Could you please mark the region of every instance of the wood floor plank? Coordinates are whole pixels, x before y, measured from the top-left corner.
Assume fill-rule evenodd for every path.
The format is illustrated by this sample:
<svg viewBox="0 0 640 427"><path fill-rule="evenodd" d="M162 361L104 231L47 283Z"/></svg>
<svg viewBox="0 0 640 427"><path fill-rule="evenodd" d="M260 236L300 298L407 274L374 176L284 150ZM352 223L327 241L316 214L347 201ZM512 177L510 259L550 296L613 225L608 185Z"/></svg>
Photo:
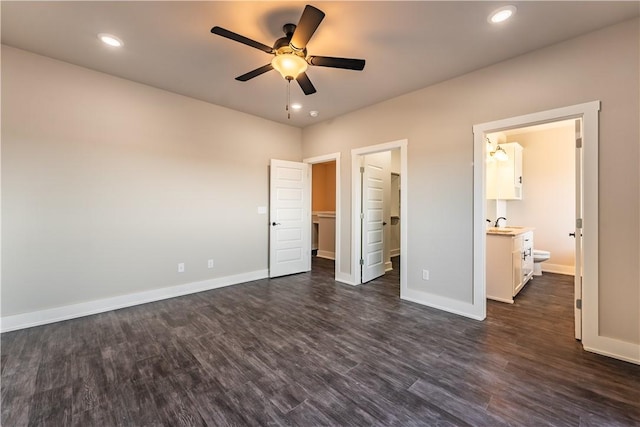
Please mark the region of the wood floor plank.
<svg viewBox="0 0 640 427"><path fill-rule="evenodd" d="M520 292L513 305L488 301L486 321L480 322L399 300L399 260L394 258L394 269L381 278L356 288L333 281L334 262L314 257L312 272L253 282L33 328L1 334L1 424L9 426L47 425L72 426L346 426L640 426L640 366L585 352L573 337L573 277L547 273L536 277Z"/></svg>

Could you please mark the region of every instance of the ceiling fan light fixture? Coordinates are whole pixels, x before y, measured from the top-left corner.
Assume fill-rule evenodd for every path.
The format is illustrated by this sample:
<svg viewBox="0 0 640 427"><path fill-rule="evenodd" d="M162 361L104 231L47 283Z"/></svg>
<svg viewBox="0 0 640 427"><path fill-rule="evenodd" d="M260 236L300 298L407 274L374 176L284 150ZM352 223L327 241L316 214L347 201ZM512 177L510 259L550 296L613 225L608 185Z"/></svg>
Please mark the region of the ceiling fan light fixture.
<svg viewBox="0 0 640 427"><path fill-rule="evenodd" d="M298 75L306 71L308 67L307 62L301 57L294 54L278 54L272 60L271 64L284 78L289 80L298 78Z"/></svg>

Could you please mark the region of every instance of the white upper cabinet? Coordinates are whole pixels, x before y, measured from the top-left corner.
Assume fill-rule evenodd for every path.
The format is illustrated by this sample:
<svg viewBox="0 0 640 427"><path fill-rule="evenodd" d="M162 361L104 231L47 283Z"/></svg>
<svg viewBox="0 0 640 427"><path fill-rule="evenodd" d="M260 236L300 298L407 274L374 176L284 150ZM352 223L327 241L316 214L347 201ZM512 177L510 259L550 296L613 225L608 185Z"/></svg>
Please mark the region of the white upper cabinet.
<svg viewBox="0 0 640 427"><path fill-rule="evenodd" d="M523 149L521 145L516 142L499 144L507 154L508 158L505 162L493 159L487 162L486 173L486 199L513 200L522 200L522 161Z"/></svg>

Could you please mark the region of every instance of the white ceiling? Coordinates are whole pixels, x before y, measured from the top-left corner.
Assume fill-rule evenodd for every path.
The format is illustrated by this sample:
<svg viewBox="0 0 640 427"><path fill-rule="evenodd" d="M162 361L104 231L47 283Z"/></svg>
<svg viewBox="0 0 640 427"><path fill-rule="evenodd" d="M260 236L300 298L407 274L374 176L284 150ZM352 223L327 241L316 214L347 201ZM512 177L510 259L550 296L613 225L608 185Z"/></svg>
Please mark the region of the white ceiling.
<svg viewBox="0 0 640 427"><path fill-rule="evenodd" d="M302 103L303 109L286 119L286 83L275 70L244 83L236 81L235 77L270 62L271 55L210 33L211 26L220 26L268 45L283 35L280 28L287 22L297 23L306 2L288 1L204 1L200 2L130 1L97 2L91 1L55 2L1 1L1 31L2 43L89 68L290 125L302 127L400 95L639 15L640 3L636 1L537 2L472 1L468 2L408 2L316 1L311 3L327 15L307 47L309 54L366 59L366 68L362 72L311 66L307 73L319 92L306 97L294 81L291 87L292 101ZM491 11L506 4L515 4L518 9L514 19L498 25L488 24L487 17ZM113 33L126 43L121 49L108 48L98 41L97 33ZM317 119L309 116L309 110L319 110Z"/></svg>

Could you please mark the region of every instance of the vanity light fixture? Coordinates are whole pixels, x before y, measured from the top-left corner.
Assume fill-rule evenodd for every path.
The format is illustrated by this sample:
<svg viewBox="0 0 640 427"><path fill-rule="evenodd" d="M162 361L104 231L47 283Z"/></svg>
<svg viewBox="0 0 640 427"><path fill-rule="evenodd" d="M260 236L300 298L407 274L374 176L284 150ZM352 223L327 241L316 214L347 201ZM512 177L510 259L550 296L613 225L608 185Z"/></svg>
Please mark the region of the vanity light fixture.
<svg viewBox="0 0 640 427"><path fill-rule="evenodd" d="M298 111L299 110L302 108L302 105L298 103L295 103L291 105L291 109L294 110Z"/></svg>
<svg viewBox="0 0 640 427"><path fill-rule="evenodd" d="M112 47L119 47L123 46L123 44L122 40L115 36L110 34L104 33L100 33L99 35L98 33L98 38L105 44Z"/></svg>
<svg viewBox="0 0 640 427"><path fill-rule="evenodd" d="M489 15L488 20L490 23L495 24L503 22L507 20L513 16L516 12L516 7L512 5L508 5L495 10Z"/></svg>
<svg viewBox="0 0 640 427"><path fill-rule="evenodd" d="M493 144L487 136L486 140L487 144L487 149L488 155L487 160L491 161L495 160L502 161L508 161L508 155L504 149L500 145L496 143L494 150Z"/></svg>
<svg viewBox="0 0 640 427"><path fill-rule="evenodd" d="M506 161L508 160L508 156L505 150L499 145L498 145L495 151L490 154L497 160L500 161Z"/></svg>

